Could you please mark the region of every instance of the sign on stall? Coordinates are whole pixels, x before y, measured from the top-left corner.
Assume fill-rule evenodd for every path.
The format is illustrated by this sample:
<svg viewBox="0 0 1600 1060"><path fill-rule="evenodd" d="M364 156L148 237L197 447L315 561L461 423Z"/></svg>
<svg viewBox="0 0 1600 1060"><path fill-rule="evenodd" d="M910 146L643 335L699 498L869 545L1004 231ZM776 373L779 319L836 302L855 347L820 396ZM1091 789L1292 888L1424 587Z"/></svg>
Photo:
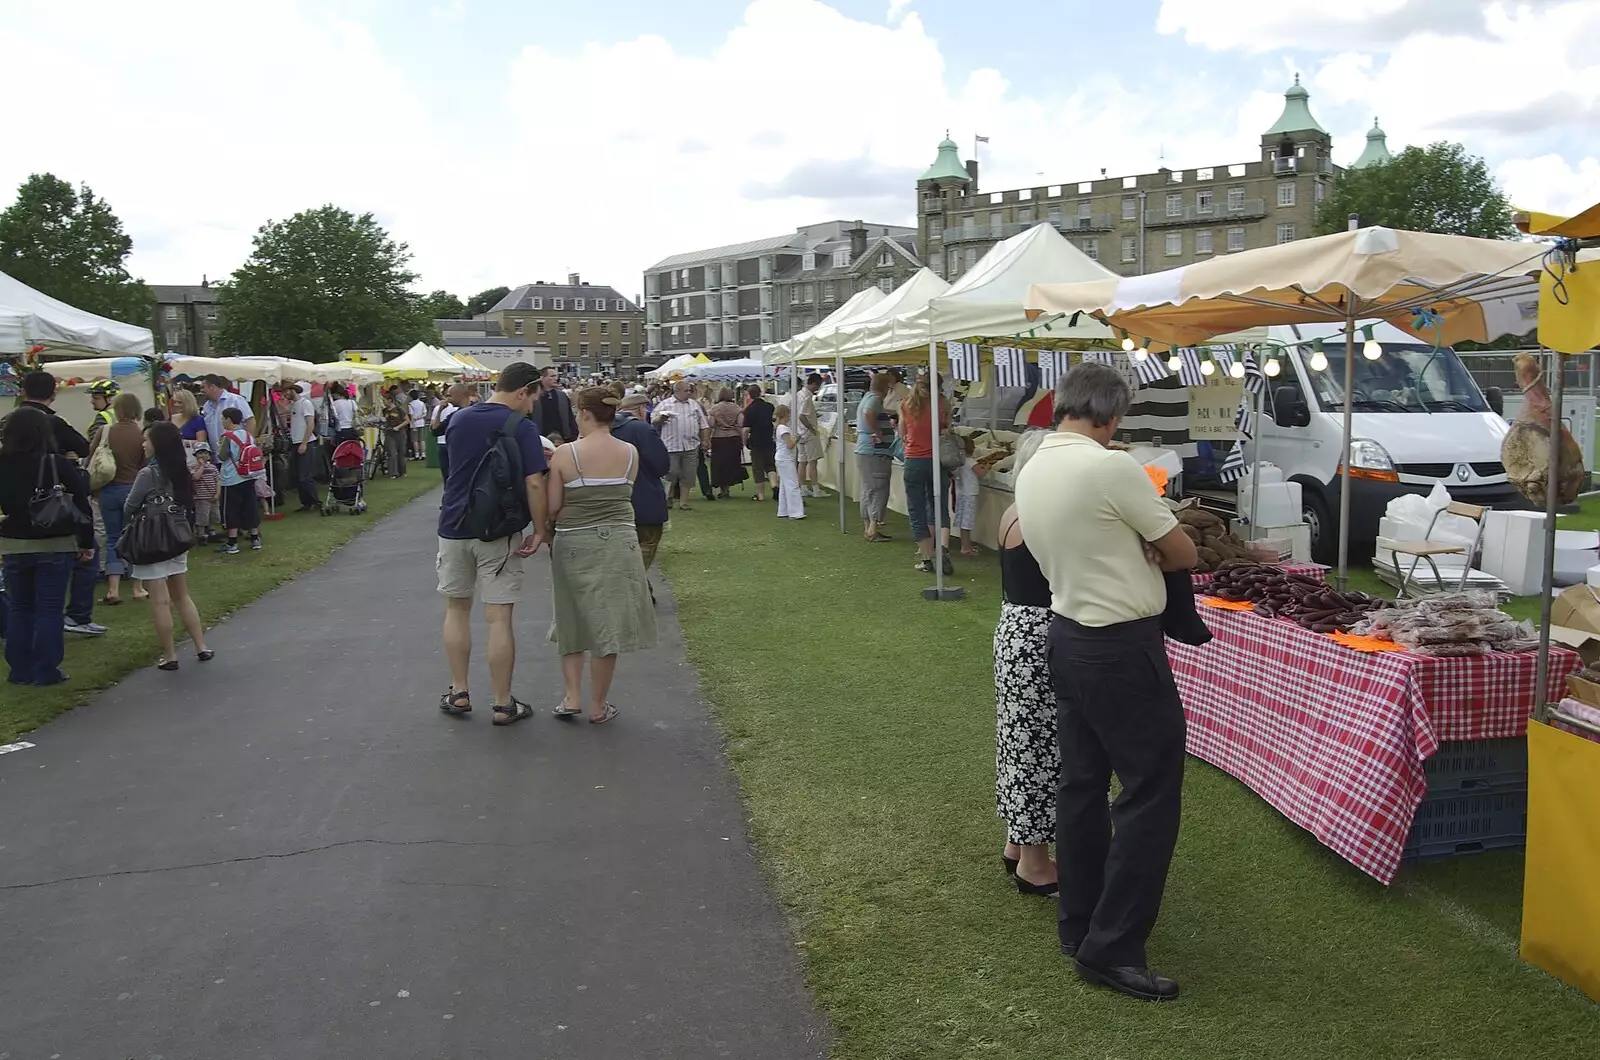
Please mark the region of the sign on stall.
<svg viewBox="0 0 1600 1060"><path fill-rule="evenodd" d="M1232 440L1237 436L1235 420L1243 395L1243 385L1241 381L1229 378L1209 380L1206 385L1188 387L1189 406L1188 411L1190 439L1209 439Z"/></svg>

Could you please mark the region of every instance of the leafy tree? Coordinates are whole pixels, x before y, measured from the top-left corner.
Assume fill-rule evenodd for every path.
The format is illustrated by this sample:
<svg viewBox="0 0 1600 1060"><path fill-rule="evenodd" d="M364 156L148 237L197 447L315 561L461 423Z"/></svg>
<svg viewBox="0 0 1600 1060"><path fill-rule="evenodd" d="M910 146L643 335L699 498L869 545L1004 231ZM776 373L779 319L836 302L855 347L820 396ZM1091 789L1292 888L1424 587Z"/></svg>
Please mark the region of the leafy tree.
<svg viewBox="0 0 1600 1060"><path fill-rule="evenodd" d="M500 286L485 290L472 297L467 303L465 312L467 316L473 317L486 312L508 294L510 289L504 286Z"/></svg>
<svg viewBox="0 0 1600 1060"><path fill-rule="evenodd" d="M131 278L124 265L133 245L107 203L84 185L77 189L53 174L33 174L20 186L16 201L0 214L0 270L45 294L85 311L142 326L149 324L154 302L152 294L141 281Z"/></svg>
<svg viewBox="0 0 1600 1060"><path fill-rule="evenodd" d="M1515 236L1511 207L1481 158L1468 154L1460 144L1437 142L1425 148L1412 146L1386 162L1342 173L1318 209L1317 235L1345 230L1350 214L1357 214L1363 226L1377 225L1406 230L1496 238Z"/></svg>
<svg viewBox="0 0 1600 1060"><path fill-rule="evenodd" d="M396 243L369 213L358 216L330 204L278 221L270 221L257 232L249 259L218 292L224 318L217 344L240 353L278 355L323 360L351 348L402 348L419 341L437 341L430 321L420 313L418 299L407 289L417 276L407 268L411 255L406 244Z"/></svg>
<svg viewBox="0 0 1600 1060"><path fill-rule="evenodd" d="M436 290L427 295L417 297L418 310L425 320L431 321L435 319L460 319L466 316L466 306L458 297L444 290Z"/></svg>

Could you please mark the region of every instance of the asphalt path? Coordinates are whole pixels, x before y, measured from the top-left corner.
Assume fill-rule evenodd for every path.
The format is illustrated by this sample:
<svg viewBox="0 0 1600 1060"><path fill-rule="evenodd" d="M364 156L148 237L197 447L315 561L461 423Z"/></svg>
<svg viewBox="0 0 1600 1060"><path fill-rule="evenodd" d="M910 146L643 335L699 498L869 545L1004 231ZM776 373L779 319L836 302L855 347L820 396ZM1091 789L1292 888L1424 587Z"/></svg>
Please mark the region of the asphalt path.
<svg viewBox="0 0 1600 1060"><path fill-rule="evenodd" d="M602 728L548 717L561 691L557 656L544 638L550 620L547 561L535 560L517 622L519 657L514 689L540 716L501 730L490 725L481 624L475 639L475 714L452 720L435 707L447 679L438 638L442 606L434 592L433 497L391 515L317 569L240 611L210 635L218 659L170 674L147 669L26 738L36 747L0 756L0 1059L103 1058L383 1058L809 1058L827 1055L828 1031L803 983L795 946L751 850L735 782L685 656L670 593L657 576L662 638L658 649L623 658L612 697L624 714Z"/></svg>

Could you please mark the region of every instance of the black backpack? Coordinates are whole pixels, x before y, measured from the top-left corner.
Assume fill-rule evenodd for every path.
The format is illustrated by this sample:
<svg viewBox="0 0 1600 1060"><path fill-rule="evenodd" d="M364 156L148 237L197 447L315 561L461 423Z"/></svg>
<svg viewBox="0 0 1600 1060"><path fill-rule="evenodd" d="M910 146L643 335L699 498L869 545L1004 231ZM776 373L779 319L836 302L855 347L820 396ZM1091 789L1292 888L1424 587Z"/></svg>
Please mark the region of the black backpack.
<svg viewBox="0 0 1600 1060"><path fill-rule="evenodd" d="M499 430L490 437L488 448L474 469L464 509L455 526L480 541L494 541L504 539L524 529L532 519L527 507L522 456L514 434L525 417L513 410Z"/></svg>

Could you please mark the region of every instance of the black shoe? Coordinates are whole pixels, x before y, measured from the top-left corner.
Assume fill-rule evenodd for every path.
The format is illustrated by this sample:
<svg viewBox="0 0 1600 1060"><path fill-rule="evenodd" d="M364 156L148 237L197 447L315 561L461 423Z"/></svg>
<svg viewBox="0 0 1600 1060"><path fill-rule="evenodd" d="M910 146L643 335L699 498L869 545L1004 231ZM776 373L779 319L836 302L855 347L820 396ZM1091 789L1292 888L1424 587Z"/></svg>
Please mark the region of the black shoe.
<svg viewBox="0 0 1600 1060"><path fill-rule="evenodd" d="M1186 571L1162 573L1166 588L1167 601L1162 616L1162 630L1168 636L1182 643L1199 647L1212 640L1212 634L1197 612L1190 573Z"/></svg>
<svg viewBox="0 0 1600 1060"><path fill-rule="evenodd" d="M1017 875L1014 880L1019 894L1047 897L1057 897L1059 890L1059 884L1056 880L1043 883L1032 883Z"/></svg>
<svg viewBox="0 0 1600 1060"><path fill-rule="evenodd" d="M1067 957L1075 959L1079 946L1079 942L1059 941L1060 951Z"/></svg>
<svg viewBox="0 0 1600 1060"><path fill-rule="evenodd" d="M1097 967L1075 958L1075 970L1086 981L1103 986L1141 1000L1159 1002L1176 1000L1179 995L1179 986L1176 981L1153 973L1148 967Z"/></svg>
<svg viewBox="0 0 1600 1060"><path fill-rule="evenodd" d="M1004 869L1008 875L1015 876L1019 860L1010 858L1002 854L1001 859Z"/></svg>

